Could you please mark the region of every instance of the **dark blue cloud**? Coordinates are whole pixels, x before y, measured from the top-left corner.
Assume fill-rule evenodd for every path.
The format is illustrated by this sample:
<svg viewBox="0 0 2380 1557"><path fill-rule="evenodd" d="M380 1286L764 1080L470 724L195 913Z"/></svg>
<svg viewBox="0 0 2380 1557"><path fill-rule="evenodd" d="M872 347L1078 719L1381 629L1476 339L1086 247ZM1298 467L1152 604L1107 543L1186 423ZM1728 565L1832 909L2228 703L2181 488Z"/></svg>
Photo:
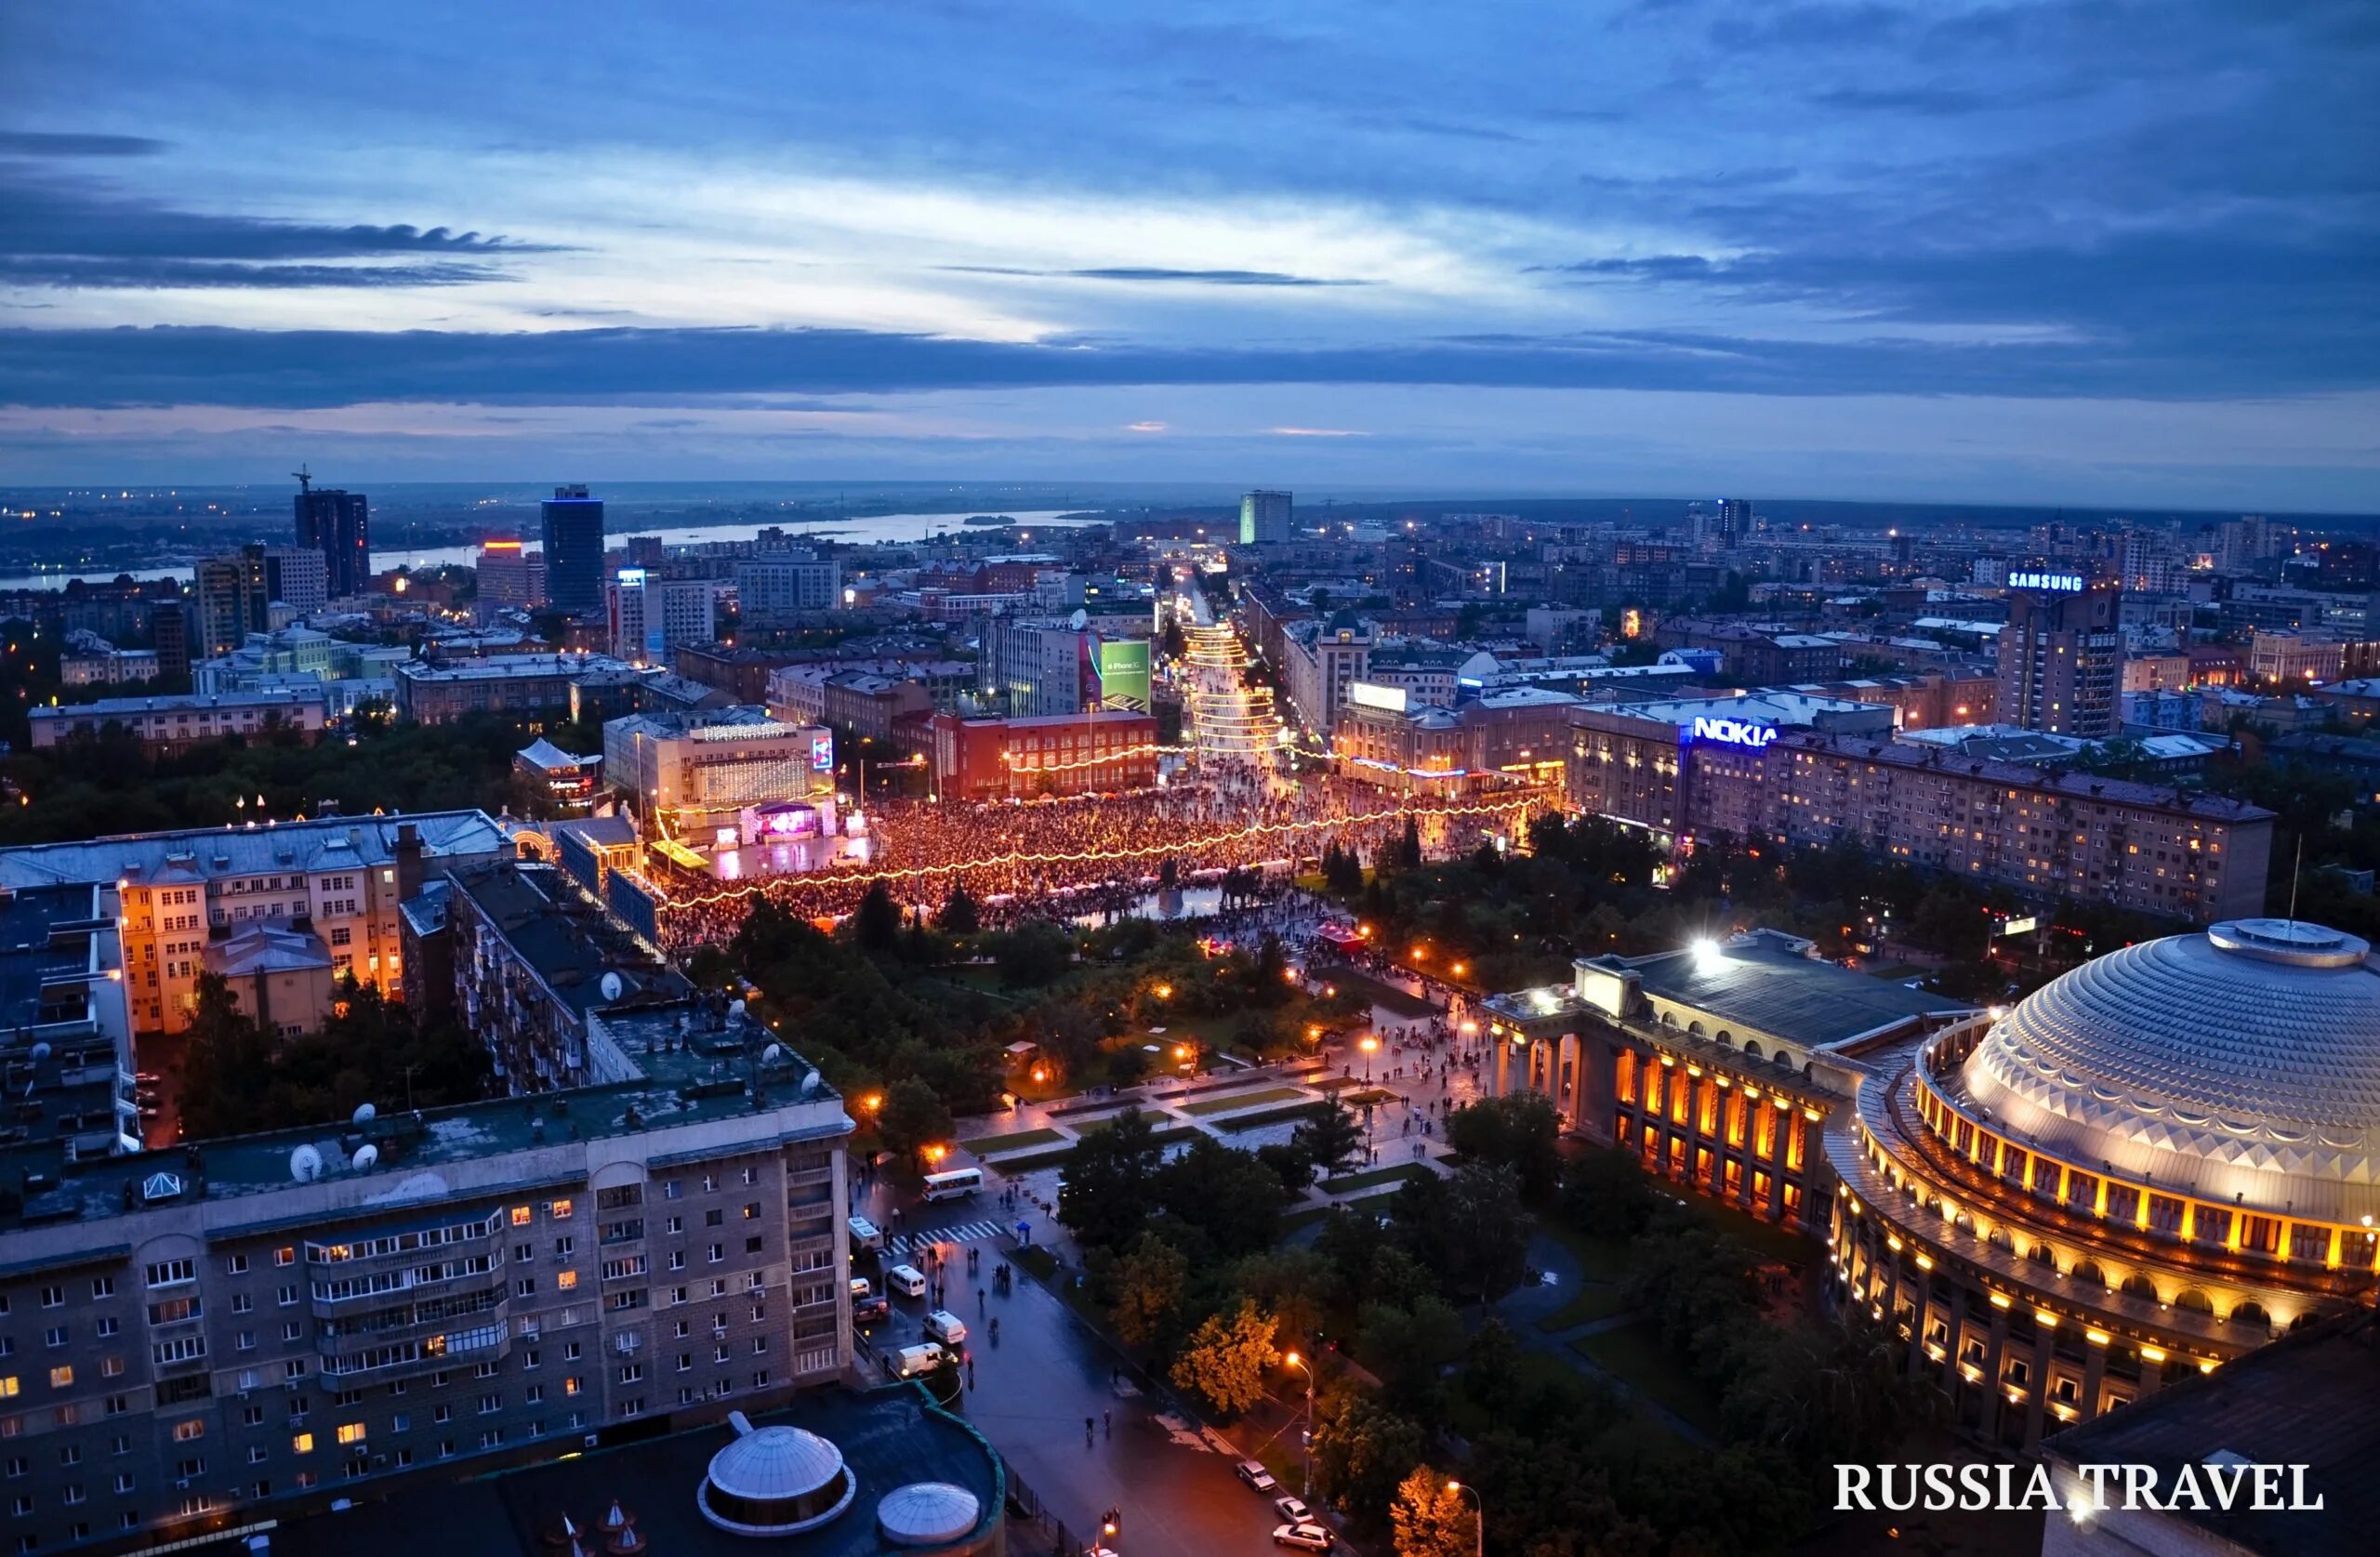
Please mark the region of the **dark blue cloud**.
<svg viewBox="0 0 2380 1557"><path fill-rule="evenodd" d="M1282 287L1355 286L1368 284L1360 280L1310 277L1276 271L1242 270L1201 270L1152 267L1117 267L1051 270L1000 266L950 265L937 268L949 272L1051 279L1070 279L1133 283L1185 284L1223 286Z"/></svg>
<svg viewBox="0 0 2380 1557"><path fill-rule="evenodd" d="M126 157L152 155L165 150L166 142L148 138L125 135L0 130L0 156L51 157Z"/></svg>

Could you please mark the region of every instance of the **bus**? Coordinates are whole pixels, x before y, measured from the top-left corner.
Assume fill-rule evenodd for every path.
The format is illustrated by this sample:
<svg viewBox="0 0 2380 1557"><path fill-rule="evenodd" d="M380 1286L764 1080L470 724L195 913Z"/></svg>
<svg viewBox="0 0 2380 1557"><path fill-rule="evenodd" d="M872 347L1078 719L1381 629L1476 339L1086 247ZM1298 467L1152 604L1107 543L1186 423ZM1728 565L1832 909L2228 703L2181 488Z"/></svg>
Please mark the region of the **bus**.
<svg viewBox="0 0 2380 1557"><path fill-rule="evenodd" d="M983 1177L981 1168L968 1168L926 1175L922 1181L924 1188L923 1199L928 1202L959 1198L973 1194L982 1188Z"/></svg>

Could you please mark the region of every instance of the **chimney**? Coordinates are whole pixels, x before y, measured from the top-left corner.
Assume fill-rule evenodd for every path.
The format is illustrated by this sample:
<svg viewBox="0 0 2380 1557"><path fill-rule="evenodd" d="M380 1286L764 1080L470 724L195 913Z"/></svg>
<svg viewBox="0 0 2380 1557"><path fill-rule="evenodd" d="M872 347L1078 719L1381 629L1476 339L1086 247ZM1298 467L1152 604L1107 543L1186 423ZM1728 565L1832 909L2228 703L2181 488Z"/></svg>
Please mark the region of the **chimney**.
<svg viewBox="0 0 2380 1557"><path fill-rule="evenodd" d="M399 902L405 902L419 894L423 884L423 851L416 825L412 823L401 823L397 829L394 850Z"/></svg>

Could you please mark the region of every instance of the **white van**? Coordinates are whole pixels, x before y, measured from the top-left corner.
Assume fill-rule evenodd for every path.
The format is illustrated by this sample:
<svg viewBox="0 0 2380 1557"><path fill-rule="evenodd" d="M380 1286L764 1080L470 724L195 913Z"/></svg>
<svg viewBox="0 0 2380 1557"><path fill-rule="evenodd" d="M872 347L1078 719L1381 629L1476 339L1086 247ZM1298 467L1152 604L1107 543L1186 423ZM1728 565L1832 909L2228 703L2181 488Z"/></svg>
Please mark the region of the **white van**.
<svg viewBox="0 0 2380 1557"><path fill-rule="evenodd" d="M849 1218L847 1223L853 1248L880 1251L884 1246L884 1234L866 1217L853 1215Z"/></svg>
<svg viewBox="0 0 2380 1557"><path fill-rule="evenodd" d="M928 1289L927 1278L920 1271L907 1264L899 1264L883 1273L887 1287L911 1298L923 1298Z"/></svg>
<svg viewBox="0 0 2380 1557"><path fill-rule="evenodd" d="M885 1355L882 1365L888 1373L898 1379L910 1379L931 1370L945 1359L945 1354L942 1347L932 1341L899 1349Z"/></svg>
<svg viewBox="0 0 2380 1557"><path fill-rule="evenodd" d="M946 1311L938 1309L928 1313L922 1324L923 1332L932 1340L948 1345L962 1345L968 1337L968 1328L958 1316Z"/></svg>

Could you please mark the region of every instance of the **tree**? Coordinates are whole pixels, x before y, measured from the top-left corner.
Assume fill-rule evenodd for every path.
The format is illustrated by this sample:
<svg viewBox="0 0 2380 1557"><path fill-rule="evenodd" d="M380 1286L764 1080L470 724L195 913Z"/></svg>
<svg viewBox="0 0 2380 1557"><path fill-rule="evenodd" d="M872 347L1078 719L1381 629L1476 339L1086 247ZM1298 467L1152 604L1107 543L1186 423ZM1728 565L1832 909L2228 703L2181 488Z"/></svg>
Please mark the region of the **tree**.
<svg viewBox="0 0 2380 1557"><path fill-rule="evenodd" d="M1115 1299L1110 1316L1119 1338L1132 1347L1150 1347L1172 1333L1179 1317L1189 1271L1186 1256L1153 1231L1144 1233L1129 1252L1117 1261L1113 1275Z"/></svg>
<svg viewBox="0 0 2380 1557"><path fill-rule="evenodd" d="M1003 985L1010 988L1037 988L1048 985L1062 976L1072 963L1076 947L1072 935L1053 925L1036 921L990 938L990 950Z"/></svg>
<svg viewBox="0 0 2380 1557"><path fill-rule="evenodd" d="M1236 1418L1266 1398L1266 1374L1280 1362L1275 1342L1276 1320L1246 1299L1232 1316L1211 1315L1194 1332L1169 1375L1177 1386L1197 1395L1220 1415Z"/></svg>
<svg viewBox="0 0 2380 1557"><path fill-rule="evenodd" d="M1633 1155L1617 1151L1589 1151L1570 1163L1562 1181L1560 1212L1574 1228L1593 1237L1621 1241L1634 1238L1645 1230L1660 1205L1659 1197Z"/></svg>
<svg viewBox="0 0 2380 1557"><path fill-rule="evenodd" d="M1287 1194L1294 1196L1301 1194L1314 1182L1316 1175L1315 1164L1301 1143L1293 1138L1290 1142L1263 1144L1256 1148L1255 1156L1276 1175Z"/></svg>
<svg viewBox="0 0 2380 1557"><path fill-rule="evenodd" d="M1471 1501L1426 1465L1417 1465L1397 1485L1390 1511L1396 1557L1471 1557L1477 1545Z"/></svg>
<svg viewBox="0 0 2380 1557"><path fill-rule="evenodd" d="M197 977L193 1015L187 1035L179 1106L187 1136L200 1141L258 1128L272 1082L271 1043L258 1024L239 1010L224 977L207 970Z"/></svg>
<svg viewBox="0 0 2380 1557"><path fill-rule="evenodd" d="M1448 1144L1463 1159L1514 1169L1525 1198L1540 1202L1554 1192L1562 1168L1558 1143L1561 1121L1552 1100L1543 1093L1528 1091L1485 1099L1455 1111L1446 1121Z"/></svg>
<svg viewBox="0 0 2380 1557"><path fill-rule="evenodd" d="M937 916L937 928L952 935L968 935L975 933L980 929L980 917L977 904L963 884L954 886Z"/></svg>
<svg viewBox="0 0 2380 1557"><path fill-rule="evenodd" d="M1289 1196L1276 1173L1250 1152L1225 1146L1203 1134L1194 1137L1187 1150L1157 1169L1156 1187L1158 1205L1170 1218L1199 1230L1222 1257L1235 1258L1270 1247L1279 1236L1279 1216Z"/></svg>
<svg viewBox="0 0 2380 1557"><path fill-rule="evenodd" d="M1407 1309L1378 1300L1364 1302L1359 1311L1359 1352L1368 1366L1382 1379L1384 1402L1403 1413L1427 1422L1442 1418L1445 1404L1442 1372L1464 1355L1465 1338L1460 1315L1440 1298L1424 1295Z"/></svg>
<svg viewBox="0 0 2380 1557"><path fill-rule="evenodd" d="M1422 1460L1426 1438L1421 1426L1353 1388L1334 1387L1317 1399L1311 1447L1316 1479L1327 1494L1349 1509L1358 1520L1376 1524L1387 1511L1398 1484Z"/></svg>
<svg viewBox="0 0 2380 1557"><path fill-rule="evenodd" d="M1105 1128L1089 1131L1064 1160L1058 1201L1058 1219L1087 1248L1116 1249L1137 1236L1156 1204L1156 1175L1164 1154L1147 1116L1135 1108L1127 1110Z"/></svg>
<svg viewBox="0 0 2380 1557"><path fill-rule="evenodd" d="M1363 1151L1363 1134L1353 1114L1335 1094L1314 1104L1292 1135L1292 1140L1316 1167L1333 1173L1343 1170Z"/></svg>
<svg viewBox="0 0 2380 1557"><path fill-rule="evenodd" d="M954 1127L949 1110L930 1084L914 1075L894 1083L886 1089L877 1122L879 1138L885 1150L915 1157L929 1144L949 1139Z"/></svg>
<svg viewBox="0 0 2380 1557"><path fill-rule="evenodd" d="M1341 1287L1330 1263L1313 1248L1287 1245L1243 1260L1231 1273L1232 1287L1275 1315L1276 1338L1292 1347L1307 1351L1340 1298Z"/></svg>
<svg viewBox="0 0 2380 1557"><path fill-rule="evenodd" d="M853 936L860 948L874 954L889 954L896 948L902 926L902 914L884 883L880 879L871 884L853 915Z"/></svg>
<svg viewBox="0 0 2380 1557"><path fill-rule="evenodd" d="M1461 1384L1475 1403L1488 1406L1505 1399L1522 1381L1523 1354L1516 1338L1500 1317L1490 1316L1471 1337L1466 1346Z"/></svg>
<svg viewBox="0 0 2380 1557"><path fill-rule="evenodd" d="M1485 1303L1514 1287L1522 1276L1531 1222L1520 1201L1517 1178L1510 1168L1467 1163L1449 1178L1410 1179L1391 1201L1391 1212L1400 1241L1451 1298Z"/></svg>
<svg viewBox="0 0 2380 1557"><path fill-rule="evenodd" d="M1423 863L1423 853L1416 819L1408 815L1402 838L1397 847L1397 864L1408 869L1418 868Z"/></svg>

